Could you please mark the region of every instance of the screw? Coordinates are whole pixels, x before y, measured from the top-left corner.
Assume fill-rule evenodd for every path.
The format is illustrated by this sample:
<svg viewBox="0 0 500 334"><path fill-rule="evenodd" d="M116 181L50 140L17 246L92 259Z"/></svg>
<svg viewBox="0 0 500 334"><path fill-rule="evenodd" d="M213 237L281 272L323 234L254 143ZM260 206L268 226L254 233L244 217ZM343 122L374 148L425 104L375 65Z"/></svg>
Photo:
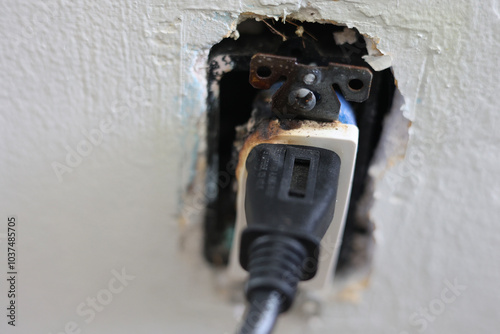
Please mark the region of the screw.
<svg viewBox="0 0 500 334"><path fill-rule="evenodd" d="M290 94L288 100L289 105L296 107L303 110L308 111L314 108L316 104L316 98L313 92L308 89L302 88L294 90Z"/></svg>
<svg viewBox="0 0 500 334"><path fill-rule="evenodd" d="M303 81L304 83L308 85L313 84L316 78L316 77L313 73L309 73L305 75L304 74Z"/></svg>

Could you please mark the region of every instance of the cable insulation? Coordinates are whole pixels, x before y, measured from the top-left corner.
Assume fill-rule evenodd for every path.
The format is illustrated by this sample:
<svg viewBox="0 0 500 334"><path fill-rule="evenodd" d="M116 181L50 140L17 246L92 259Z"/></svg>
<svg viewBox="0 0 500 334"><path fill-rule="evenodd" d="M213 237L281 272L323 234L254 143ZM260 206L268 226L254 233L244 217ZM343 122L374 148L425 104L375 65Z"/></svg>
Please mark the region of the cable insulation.
<svg viewBox="0 0 500 334"><path fill-rule="evenodd" d="M240 334L268 334L272 332L278 316L280 313L283 296L279 292L272 290L263 290L261 291L257 291L253 293L247 311L244 322L237 333Z"/></svg>

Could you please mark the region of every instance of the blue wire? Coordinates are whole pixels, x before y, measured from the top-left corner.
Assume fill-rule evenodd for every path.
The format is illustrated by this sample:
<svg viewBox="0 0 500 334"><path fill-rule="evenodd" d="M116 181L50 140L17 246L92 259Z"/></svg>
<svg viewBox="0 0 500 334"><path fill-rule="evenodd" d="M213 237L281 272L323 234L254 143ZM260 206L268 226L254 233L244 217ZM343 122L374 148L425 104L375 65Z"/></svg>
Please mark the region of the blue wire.
<svg viewBox="0 0 500 334"><path fill-rule="evenodd" d="M351 106L344 98L341 94L341 93L336 91L338 97L341 104L339 115L339 121L344 124L349 124L356 125L356 121L355 117L354 112Z"/></svg>

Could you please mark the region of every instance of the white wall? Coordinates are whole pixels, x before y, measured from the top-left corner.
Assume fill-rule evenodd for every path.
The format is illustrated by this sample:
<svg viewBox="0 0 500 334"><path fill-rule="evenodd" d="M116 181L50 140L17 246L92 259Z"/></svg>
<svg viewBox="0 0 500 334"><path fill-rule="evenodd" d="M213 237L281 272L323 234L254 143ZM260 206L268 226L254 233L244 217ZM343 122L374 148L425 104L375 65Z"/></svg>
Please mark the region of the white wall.
<svg viewBox="0 0 500 334"><path fill-rule="evenodd" d="M182 193L193 173L197 148L204 145L202 133L205 98L204 65L209 47L231 32L241 12L303 18L341 22L379 40L378 49L391 56L398 85L407 102L405 114L412 122L405 158L390 157L388 164L374 171L377 178L373 216L377 226L377 247L371 280L358 303L329 301L320 320L287 315L279 324L280 333L417 333L425 326L425 333L497 333L499 325L500 235L500 179L498 77L500 66L498 55L500 4L495 0L472 3L467 1L355 0L306 2L298 0L184 1L161 2L157 0L109 3L100 1L2 1L0 71L1 141L0 266L3 277L6 271L6 216L18 215L18 256L19 266L17 327L7 326L3 310L0 322L1 333L59 333L67 326L67 333L231 333L235 325L234 308L225 294L215 289L217 280L196 251L192 237L186 247L180 232L197 229L178 220ZM118 288L112 269L134 276L91 321L87 297L109 297L109 283ZM465 287L453 301L446 282L456 281ZM7 286L4 278L0 282L1 310L7 308ZM66 162L68 151L81 149L86 156ZM84 147L88 131L103 140ZM419 313L424 306L435 310L426 320Z"/></svg>

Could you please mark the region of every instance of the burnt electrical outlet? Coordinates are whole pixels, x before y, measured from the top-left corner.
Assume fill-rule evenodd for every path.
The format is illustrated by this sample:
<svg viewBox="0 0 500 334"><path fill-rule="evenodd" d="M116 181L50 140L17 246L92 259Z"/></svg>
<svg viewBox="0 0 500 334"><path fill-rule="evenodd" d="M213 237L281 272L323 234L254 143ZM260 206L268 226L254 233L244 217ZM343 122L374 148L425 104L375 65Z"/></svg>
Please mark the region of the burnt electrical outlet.
<svg viewBox="0 0 500 334"><path fill-rule="evenodd" d="M283 21L249 19L239 24L235 38L227 38L212 47L208 61L208 93L207 160L208 164L207 187L212 195L208 200L204 223L204 255L207 261L217 266L227 265L232 242L236 217L236 192L235 171L238 161L238 151L234 144L236 139L236 128L248 122L256 105L270 103L270 96L259 95L259 91L251 86L249 82L250 61L252 56L258 53L263 53L296 58L299 64L326 66L331 62L370 68L362 57L367 54L365 40L356 30L348 30L348 43L338 45L334 39L334 33L345 33L345 27L331 24L310 23L289 20ZM390 109L395 89L394 78L390 69L373 73L370 97L362 103L351 102L359 130L359 143L349 208L337 268L337 273L369 264L371 257L373 225L362 208L360 200L366 189L368 169L381 134L384 116Z"/></svg>

